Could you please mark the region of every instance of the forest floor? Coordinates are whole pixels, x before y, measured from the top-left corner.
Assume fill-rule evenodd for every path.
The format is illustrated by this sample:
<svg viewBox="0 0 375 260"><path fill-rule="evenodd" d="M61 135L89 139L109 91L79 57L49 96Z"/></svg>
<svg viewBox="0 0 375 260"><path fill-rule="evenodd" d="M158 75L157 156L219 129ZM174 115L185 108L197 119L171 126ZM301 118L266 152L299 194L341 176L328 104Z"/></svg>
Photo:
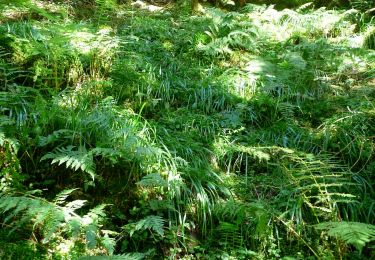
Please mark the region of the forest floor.
<svg viewBox="0 0 375 260"><path fill-rule="evenodd" d="M100 259L366 259L374 258L375 222L375 19L365 10L331 10L307 4L294 9L277 10L272 6L247 4L244 8L232 10L203 5L200 13L192 13L186 1L157 6L140 2L119 5L109 0L85 1L33 1L5 1L0 8L0 219L4 223L0 235L0 259L84 259L94 256Z"/></svg>

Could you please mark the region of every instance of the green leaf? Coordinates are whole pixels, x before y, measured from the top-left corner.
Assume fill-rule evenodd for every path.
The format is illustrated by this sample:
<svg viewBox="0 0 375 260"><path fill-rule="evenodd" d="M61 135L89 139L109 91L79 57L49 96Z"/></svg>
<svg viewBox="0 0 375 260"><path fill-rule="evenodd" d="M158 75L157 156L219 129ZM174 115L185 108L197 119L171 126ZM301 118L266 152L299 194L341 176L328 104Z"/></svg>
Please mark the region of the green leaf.
<svg viewBox="0 0 375 260"><path fill-rule="evenodd" d="M52 164L58 163L60 165L65 163L67 168L70 168L76 171L80 169L84 172L88 173L93 181L95 178L95 166L92 153L88 152L84 147L81 147L77 150L73 150L75 147L71 145L65 148L57 148L54 152L48 153L41 158L41 161L49 159L52 159Z"/></svg>
<svg viewBox="0 0 375 260"><path fill-rule="evenodd" d="M161 236L165 235L164 234L164 230L163 229L165 220L161 217L159 216L151 215L137 222L135 226L135 230L143 230L150 229L154 231L160 235Z"/></svg>
<svg viewBox="0 0 375 260"><path fill-rule="evenodd" d="M143 177L141 181L137 182L137 184L142 186L145 187L166 187L168 186L168 182L158 173L152 173Z"/></svg>
<svg viewBox="0 0 375 260"><path fill-rule="evenodd" d="M326 230L328 235L339 239L343 241L356 247L360 252L367 243L375 240L375 225L368 224L356 222L347 222L343 221L341 222L326 222L315 225L315 228L319 230Z"/></svg>

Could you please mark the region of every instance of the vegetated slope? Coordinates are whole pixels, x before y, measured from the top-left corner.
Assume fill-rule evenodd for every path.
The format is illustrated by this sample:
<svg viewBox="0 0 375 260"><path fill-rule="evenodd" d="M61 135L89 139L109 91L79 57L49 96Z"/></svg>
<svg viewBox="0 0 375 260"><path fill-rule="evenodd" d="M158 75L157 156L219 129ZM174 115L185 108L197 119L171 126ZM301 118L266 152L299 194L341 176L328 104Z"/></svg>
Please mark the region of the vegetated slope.
<svg viewBox="0 0 375 260"><path fill-rule="evenodd" d="M0 209L4 230L0 235L0 256L18 259L69 258L75 259L84 256L116 255L118 259L168 258L175 259L273 259L288 257L299 259L314 258L373 258L374 224L374 190L375 80L374 23L370 6L360 10L329 10L308 4L294 10L277 11L271 6L248 5L235 12L206 6L203 13L191 15L188 3L179 2L159 8L140 8L134 5L119 5L112 1L50 2L36 1L2 4L0 31Z"/></svg>

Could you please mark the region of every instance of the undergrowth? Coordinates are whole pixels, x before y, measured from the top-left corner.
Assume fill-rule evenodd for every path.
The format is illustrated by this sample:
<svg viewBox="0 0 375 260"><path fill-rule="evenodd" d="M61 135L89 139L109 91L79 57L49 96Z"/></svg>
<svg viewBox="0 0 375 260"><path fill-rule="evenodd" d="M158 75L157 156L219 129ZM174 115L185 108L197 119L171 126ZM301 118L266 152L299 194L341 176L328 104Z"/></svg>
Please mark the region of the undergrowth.
<svg viewBox="0 0 375 260"><path fill-rule="evenodd" d="M0 181L0 258L13 259L147 259L368 259L374 257L375 223L374 175L375 171L375 92L374 11L371 1L301 1L273 6L271 1L262 1L239 8L223 1L214 7L205 2L198 13L192 13L186 1L169 2L159 6L110 0L66 1L3 1L0 5Z"/></svg>

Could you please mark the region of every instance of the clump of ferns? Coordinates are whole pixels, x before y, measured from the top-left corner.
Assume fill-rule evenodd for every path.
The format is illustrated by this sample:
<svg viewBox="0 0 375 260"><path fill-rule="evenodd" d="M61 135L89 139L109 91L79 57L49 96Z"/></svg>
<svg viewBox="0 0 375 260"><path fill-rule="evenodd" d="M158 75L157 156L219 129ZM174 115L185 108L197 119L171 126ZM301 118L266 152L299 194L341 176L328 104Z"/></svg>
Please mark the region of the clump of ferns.
<svg viewBox="0 0 375 260"><path fill-rule="evenodd" d="M22 150L27 149L31 145L37 148L34 152L34 164L40 159L40 153L45 154L43 160L51 159L54 163L65 164L68 169L80 170L89 174L85 181L93 180L96 176L96 164L111 166L121 163L125 163L141 169L142 172L163 165L171 164L170 159L163 155L163 149L159 149L152 138L152 130L130 111L119 109L112 98L103 99L96 107L89 102L84 102L87 106L75 106L82 101L83 96L71 95L57 97L51 102L47 103L40 97L33 101L28 98L29 91L21 92L16 95L12 92L4 93L2 106L8 111L9 119L20 123L17 126L20 131L14 133L22 143ZM33 145L25 136L33 137ZM9 102L10 98L14 102Z"/></svg>
<svg viewBox="0 0 375 260"><path fill-rule="evenodd" d="M307 208L310 215L317 220L326 216L333 218L337 218L337 204L346 202L350 203L355 201L355 196L343 189L344 186L353 186L358 185L352 179L352 174L349 169L341 165L340 161L331 156L320 154L316 155L286 148L274 146L264 147L255 146L251 147L234 143L224 144L225 149L216 150L216 155L223 164L228 175L232 173L236 173L240 175L247 175L252 174L260 167L256 164L263 165L263 170L267 171L271 174L281 175L285 177L288 182L277 196L282 201L288 201L282 208L293 218L297 217L296 221L302 223L303 221L303 215L302 206ZM219 155L218 151L223 151Z"/></svg>
<svg viewBox="0 0 375 260"><path fill-rule="evenodd" d="M98 101L89 94L85 95L67 91L56 98L51 102L47 102L39 95L38 91L28 88L18 88L16 92L3 93L0 97L0 106L7 116L4 117L22 131L16 131L12 128L6 127L22 142L22 152L31 152L30 147L34 147L32 154L33 164L44 164L38 162L42 154L46 154L41 160L51 160L59 165L64 164L68 169L84 171L89 175L82 179L88 183L99 177L96 170L98 165L100 170L120 164L126 164L136 173L135 178L139 178L138 174L154 170L174 167L174 160L162 146L158 147L155 135L151 127L142 121L140 117L129 110L123 110L116 106L116 102L111 98ZM92 102L99 102L95 106ZM78 106L78 104L85 104L85 106ZM31 137L33 141L29 142Z"/></svg>
<svg viewBox="0 0 375 260"><path fill-rule="evenodd" d="M317 221L320 219L334 219L338 218L338 204L343 203L351 203L355 202L356 197L346 190L344 187L353 186L357 185L351 178L351 173L344 167L340 166L339 162L329 157L323 156L315 156L310 154L305 157L291 157L292 162L297 163L297 165L284 165L282 170L289 180L290 189L289 201L285 206L291 217L296 216L296 221L302 223L304 218L302 208L296 205L302 203L310 213L306 213L307 218L311 217Z"/></svg>
<svg viewBox="0 0 375 260"><path fill-rule="evenodd" d="M346 167L342 165L340 161L329 155L320 154L316 155L303 153L295 151L277 155L277 162L268 162L276 167L276 171L272 174L282 174L286 179L286 184L278 195L270 202L280 212L274 215L275 221L283 226L291 237L300 241L311 250L314 255L317 255L316 250L312 248L307 239L309 230L306 225L328 221L338 221L342 218L341 213L345 210L348 205L353 205L358 204L359 197L355 194L359 184L353 178L352 172Z"/></svg>
<svg viewBox="0 0 375 260"><path fill-rule="evenodd" d="M59 27L48 29L37 24L29 23L13 23L8 28L0 26L0 30L5 32L2 40L10 55L11 60L29 72L25 75L24 79L27 84L36 86L43 88L53 86L58 90L67 86L75 86L88 78L98 80L107 77L111 68L113 56L117 47L117 40L111 36L111 30L107 28L98 30L90 26L90 34L82 43L89 50L81 51L82 46L77 44L76 33L80 28L72 28L71 24L66 25L64 29L70 32L66 34L62 34Z"/></svg>
<svg viewBox="0 0 375 260"><path fill-rule="evenodd" d="M268 236L272 229L269 225L272 218L265 205L255 202L246 202L238 201L233 199L232 199L215 204L213 210L213 219L216 226L212 234L218 243L230 248L255 248L259 246L259 241L262 240Z"/></svg>
<svg viewBox="0 0 375 260"><path fill-rule="evenodd" d="M114 0L94 0L96 1L91 1L95 3L95 18L97 19L97 23L100 24L108 23L110 20L112 14L113 16L113 11L116 10L117 4L118 3Z"/></svg>
<svg viewBox="0 0 375 260"><path fill-rule="evenodd" d="M87 253L100 252L107 254L112 254L114 250L114 239L110 237L111 231L101 230L102 224L106 217L104 210L105 205L100 205L90 210L83 217L77 213L87 202L83 200L75 200L67 202L67 198L75 189L65 190L58 194L52 202L37 196L40 191L36 190L23 193L6 192L0 195L0 207L3 225L11 232L20 229L31 231L31 237L39 243L52 245L61 244L65 244L71 251L75 245L81 244L85 245Z"/></svg>
<svg viewBox="0 0 375 260"><path fill-rule="evenodd" d="M6 32L2 38L5 47L9 53L8 60L17 64L25 70L31 70L32 73L25 73L25 79L30 83L38 81L38 83L48 83L53 86L57 84L56 88L63 84L61 81L65 72L68 68L67 60L69 60L71 55L65 48L59 48L56 50L46 50L46 35L43 35L42 31L38 29L31 23L25 22L27 23L16 23L10 24L6 31L5 27L0 27L0 30L4 30ZM39 77L44 78L44 81L39 81ZM57 46L50 43L49 45Z"/></svg>
<svg viewBox="0 0 375 260"><path fill-rule="evenodd" d="M196 49L197 53L201 53L209 57L218 57L222 59L228 59L235 49L253 51L257 49L256 40L258 33L257 28L250 19L246 19L246 15L237 13L225 13L212 10L211 13L213 23L205 33L207 34L210 41L202 41L197 44Z"/></svg>
<svg viewBox="0 0 375 260"><path fill-rule="evenodd" d="M349 109L348 112L339 117L332 118L327 120L319 127L320 133L323 139L323 149L334 153L348 163L353 170L362 171L368 163L370 163L374 155L374 144L372 140L368 138L375 130L373 126L375 121L374 112L372 111L353 111Z"/></svg>

